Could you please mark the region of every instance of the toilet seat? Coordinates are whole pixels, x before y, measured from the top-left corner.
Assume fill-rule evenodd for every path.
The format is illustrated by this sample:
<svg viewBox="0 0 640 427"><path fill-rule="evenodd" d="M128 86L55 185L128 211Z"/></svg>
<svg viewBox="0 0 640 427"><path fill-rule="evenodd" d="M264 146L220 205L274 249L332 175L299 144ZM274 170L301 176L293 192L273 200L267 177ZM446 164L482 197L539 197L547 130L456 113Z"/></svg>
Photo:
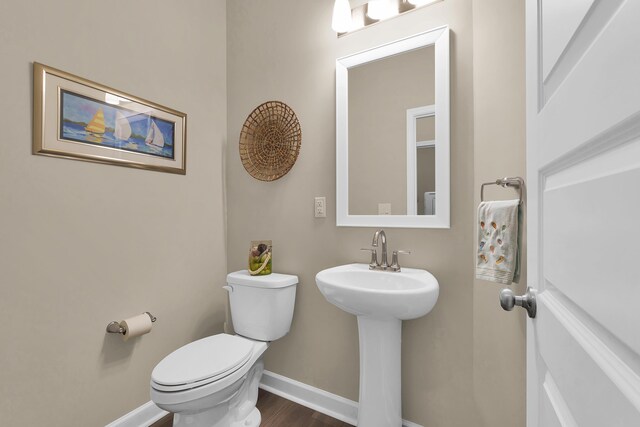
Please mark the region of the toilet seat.
<svg viewBox="0 0 640 427"><path fill-rule="evenodd" d="M155 368L152 373L151 383L153 388L159 391L173 392L191 389L203 386L219 380L231 375L242 368L251 358L253 352L254 342L242 337L224 334L219 334L187 344L165 357Z"/></svg>
<svg viewBox="0 0 640 427"><path fill-rule="evenodd" d="M268 342L256 341L240 336L232 336L224 334L220 334L213 337L222 336L232 337L249 343L251 347L249 358L246 362L238 364L234 370L227 371L208 381L204 379L198 383L182 384L173 387L156 383L153 378L156 373L155 368L150 383L150 393L152 401L163 409L173 412L180 412L179 408L173 405L188 405L201 399L209 398L215 401L224 401L237 391L244 381L247 374L266 350L268 346ZM225 352L224 348L219 347L219 352ZM157 379L161 380L166 379L158 375ZM176 387L187 386L180 389Z"/></svg>

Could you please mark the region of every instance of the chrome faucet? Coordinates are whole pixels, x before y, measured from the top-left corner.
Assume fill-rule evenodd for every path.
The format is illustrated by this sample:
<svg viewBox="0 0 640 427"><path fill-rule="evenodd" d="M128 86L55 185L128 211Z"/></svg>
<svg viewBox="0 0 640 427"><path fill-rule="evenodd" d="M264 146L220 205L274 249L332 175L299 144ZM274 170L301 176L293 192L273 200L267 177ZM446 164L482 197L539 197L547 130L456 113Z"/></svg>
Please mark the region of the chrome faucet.
<svg viewBox="0 0 640 427"><path fill-rule="evenodd" d="M361 250L371 251L371 260L369 264L369 270L387 270L395 272L400 272L401 268L398 261L398 254L409 254L412 252L400 250L393 251L393 257L391 266L388 264L386 235L383 229L375 231L372 242L371 248L362 248ZM381 262L378 262L377 255L377 248L381 239L382 249Z"/></svg>
<svg viewBox="0 0 640 427"><path fill-rule="evenodd" d="M372 243L372 247L378 247L378 243L381 239L382 247L381 262L376 265L385 270L386 270L388 266L387 255L387 247L386 236L385 231L381 229L376 231L373 237Z"/></svg>

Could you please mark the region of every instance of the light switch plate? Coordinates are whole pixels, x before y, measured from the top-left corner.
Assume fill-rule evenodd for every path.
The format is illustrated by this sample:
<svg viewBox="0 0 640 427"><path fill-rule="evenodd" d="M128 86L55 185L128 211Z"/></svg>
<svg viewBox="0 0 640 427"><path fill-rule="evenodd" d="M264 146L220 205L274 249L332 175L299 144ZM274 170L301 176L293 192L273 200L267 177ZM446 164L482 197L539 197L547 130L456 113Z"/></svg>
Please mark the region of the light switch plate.
<svg viewBox="0 0 640 427"><path fill-rule="evenodd" d="M315 216L316 218L325 217L326 217L326 197L322 196L324 197L315 197L315 202L314 206Z"/></svg>

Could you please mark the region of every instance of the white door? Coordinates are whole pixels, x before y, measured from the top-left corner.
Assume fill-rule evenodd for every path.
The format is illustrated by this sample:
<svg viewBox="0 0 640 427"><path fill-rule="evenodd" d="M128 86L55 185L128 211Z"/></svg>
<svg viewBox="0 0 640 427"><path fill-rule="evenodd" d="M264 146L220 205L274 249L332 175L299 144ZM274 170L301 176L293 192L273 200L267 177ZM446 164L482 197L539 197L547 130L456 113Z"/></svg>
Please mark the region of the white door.
<svg viewBox="0 0 640 427"><path fill-rule="evenodd" d="M527 340L527 427L577 426L582 427L640 427L640 0L527 0L527 160L529 272L528 283L537 291L537 318L528 321Z"/></svg>

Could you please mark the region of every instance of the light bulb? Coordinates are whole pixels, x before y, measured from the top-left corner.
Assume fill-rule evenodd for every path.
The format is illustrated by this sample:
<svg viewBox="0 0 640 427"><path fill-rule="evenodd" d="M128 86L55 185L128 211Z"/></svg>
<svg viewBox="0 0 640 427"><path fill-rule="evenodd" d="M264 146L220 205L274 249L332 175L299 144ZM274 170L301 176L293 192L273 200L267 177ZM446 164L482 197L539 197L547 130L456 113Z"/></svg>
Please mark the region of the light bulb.
<svg viewBox="0 0 640 427"><path fill-rule="evenodd" d="M431 3L433 3L437 0L408 0L409 3L417 7L418 7Z"/></svg>
<svg viewBox="0 0 640 427"><path fill-rule="evenodd" d="M376 20L380 20L385 19L394 15L398 13L398 9L396 1L391 0L370 0L367 5L367 15L372 19Z"/></svg>
<svg viewBox="0 0 640 427"><path fill-rule="evenodd" d="M339 33L344 33L349 31L351 27L351 8L348 0L335 0L333 11L332 24L332 29Z"/></svg>

